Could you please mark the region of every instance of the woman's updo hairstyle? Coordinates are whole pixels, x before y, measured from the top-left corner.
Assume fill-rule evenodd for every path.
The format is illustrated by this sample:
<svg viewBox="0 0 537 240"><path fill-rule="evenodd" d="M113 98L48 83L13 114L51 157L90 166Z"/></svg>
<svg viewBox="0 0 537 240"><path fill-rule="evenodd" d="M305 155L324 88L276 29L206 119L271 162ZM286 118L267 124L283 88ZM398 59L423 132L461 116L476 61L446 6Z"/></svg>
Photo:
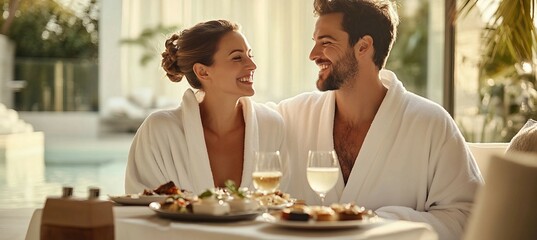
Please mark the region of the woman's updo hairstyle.
<svg viewBox="0 0 537 240"><path fill-rule="evenodd" d="M217 50L217 46L220 40L226 33L239 30L239 25L226 20L213 20L197 24L191 28L183 30L180 34L173 34L165 43L165 50L162 54L162 66L165 71L168 78L173 82L180 82L185 75L189 83L194 89L202 89L201 83L193 71L193 67L195 63L200 63L207 66L211 66L214 61L213 57Z"/></svg>

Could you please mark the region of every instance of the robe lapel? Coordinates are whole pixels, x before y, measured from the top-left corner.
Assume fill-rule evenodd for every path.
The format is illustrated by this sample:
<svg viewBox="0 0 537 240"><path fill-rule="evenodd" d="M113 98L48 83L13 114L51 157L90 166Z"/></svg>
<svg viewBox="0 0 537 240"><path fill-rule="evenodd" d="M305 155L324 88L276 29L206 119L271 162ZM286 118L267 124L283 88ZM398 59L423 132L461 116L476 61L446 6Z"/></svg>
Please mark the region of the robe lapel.
<svg viewBox="0 0 537 240"><path fill-rule="evenodd" d="M383 84L389 89L377 113L365 138L350 175L347 183L339 200L344 203L351 202L357 202L359 205L361 201L361 196L367 196L370 189L364 189L364 186L376 186L373 184L363 185L368 181L374 181L375 169L374 165L378 163L377 159L384 157L385 149L391 147L386 145L387 142L391 142L387 138L393 139L397 136L392 135L396 132L391 130L394 126L394 119L400 119L396 116L400 114L400 108L398 107L401 103L397 102L404 89L394 75L387 75L381 72L381 79Z"/></svg>
<svg viewBox="0 0 537 240"><path fill-rule="evenodd" d="M182 107L182 118L184 126L183 127L185 134L186 142L188 149L188 154L185 154L184 158L185 168L189 175L193 189L188 189L198 194L209 188L213 188L214 184L208 156L200 114L199 103L194 93L191 89L188 89L183 96Z"/></svg>
<svg viewBox="0 0 537 240"><path fill-rule="evenodd" d="M325 101L323 101L322 109L319 121L319 125L317 130L318 132L318 136L317 140L316 149L309 149L312 150L334 150L333 135L333 127L335 108L335 95L332 90L325 95Z"/></svg>
<svg viewBox="0 0 537 240"><path fill-rule="evenodd" d="M331 91L325 95L326 98L323 104L319 122L317 144L316 149L312 149L306 150L334 150L333 133L333 128L335 109L335 92ZM335 187L327 193L325 200L327 202L338 202L342 193L344 189L344 183L341 171L339 171L339 175L338 180Z"/></svg>
<svg viewBox="0 0 537 240"><path fill-rule="evenodd" d="M244 154L243 169L241 182L240 187L248 187L249 189L253 189L251 174L252 174L254 165L253 160L254 155L254 151L260 150L259 147L259 142L258 123L256 114L251 101L249 98L241 98L240 101L242 105L245 124Z"/></svg>

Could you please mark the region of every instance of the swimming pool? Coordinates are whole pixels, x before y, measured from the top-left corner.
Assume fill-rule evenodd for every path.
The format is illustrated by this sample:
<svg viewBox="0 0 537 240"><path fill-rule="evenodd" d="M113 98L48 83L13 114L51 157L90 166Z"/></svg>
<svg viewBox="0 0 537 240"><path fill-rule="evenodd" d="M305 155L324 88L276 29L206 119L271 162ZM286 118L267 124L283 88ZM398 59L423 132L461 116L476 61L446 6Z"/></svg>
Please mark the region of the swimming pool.
<svg viewBox="0 0 537 240"><path fill-rule="evenodd" d="M0 208L38 208L43 206L47 197L60 196L63 186L70 186L74 188L73 196L78 197L88 197L88 187L100 187L101 199L107 199L108 194L115 195L124 193L124 176L128 153L132 136L122 136L94 139L76 138L47 139L45 154L45 164L24 164L25 158L12 165L0 164Z"/></svg>

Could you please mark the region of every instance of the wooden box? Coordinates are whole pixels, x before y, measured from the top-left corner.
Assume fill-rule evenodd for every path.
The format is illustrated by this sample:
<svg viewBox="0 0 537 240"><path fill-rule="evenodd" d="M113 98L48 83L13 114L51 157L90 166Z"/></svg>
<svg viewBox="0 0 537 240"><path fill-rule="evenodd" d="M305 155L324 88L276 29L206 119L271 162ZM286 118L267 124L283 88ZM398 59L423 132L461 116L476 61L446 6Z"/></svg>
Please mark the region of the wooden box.
<svg viewBox="0 0 537 240"><path fill-rule="evenodd" d="M108 201L81 199L68 197L66 198L47 198L42 216L40 236L42 240L65 240L69 239L88 240L114 240L114 223L112 203Z"/></svg>

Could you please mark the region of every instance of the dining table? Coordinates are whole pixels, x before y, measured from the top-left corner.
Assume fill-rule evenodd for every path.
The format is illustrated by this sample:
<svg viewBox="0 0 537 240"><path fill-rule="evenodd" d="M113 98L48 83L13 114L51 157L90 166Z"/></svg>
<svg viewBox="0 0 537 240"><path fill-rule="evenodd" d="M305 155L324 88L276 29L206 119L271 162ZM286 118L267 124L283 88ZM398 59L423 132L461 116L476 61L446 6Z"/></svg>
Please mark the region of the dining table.
<svg viewBox="0 0 537 240"><path fill-rule="evenodd" d="M250 220L223 222L183 221L160 217L150 208L146 206L113 206L113 210L115 240L168 239L254 239L348 239L423 240L437 240L438 236L431 226L425 223L383 219L376 223L363 226L339 229L317 229L313 228L301 229L284 227L267 221L261 213L257 218ZM34 211L29 224L25 240L40 240L40 234L41 220L43 209L39 208Z"/></svg>

